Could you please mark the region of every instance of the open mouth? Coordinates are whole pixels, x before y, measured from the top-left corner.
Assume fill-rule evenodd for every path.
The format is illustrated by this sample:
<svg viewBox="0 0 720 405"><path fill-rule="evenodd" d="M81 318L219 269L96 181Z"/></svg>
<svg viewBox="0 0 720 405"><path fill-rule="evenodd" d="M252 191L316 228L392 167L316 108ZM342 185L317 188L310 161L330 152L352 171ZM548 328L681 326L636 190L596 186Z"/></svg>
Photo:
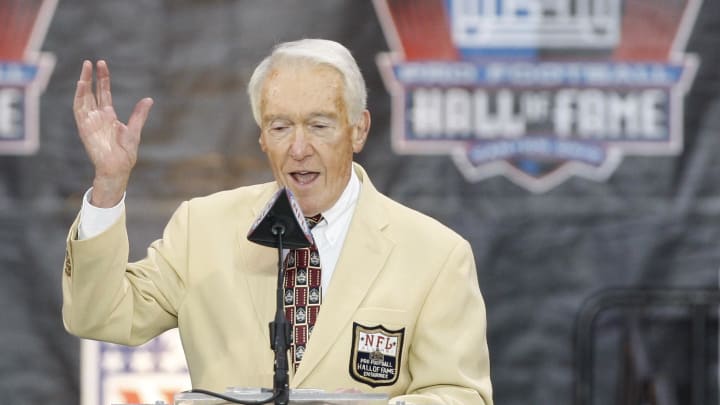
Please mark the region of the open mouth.
<svg viewBox="0 0 720 405"><path fill-rule="evenodd" d="M307 171L299 171L295 172L290 172L290 176L292 177L295 182L301 185L306 185L311 183L317 179L321 175L317 172Z"/></svg>

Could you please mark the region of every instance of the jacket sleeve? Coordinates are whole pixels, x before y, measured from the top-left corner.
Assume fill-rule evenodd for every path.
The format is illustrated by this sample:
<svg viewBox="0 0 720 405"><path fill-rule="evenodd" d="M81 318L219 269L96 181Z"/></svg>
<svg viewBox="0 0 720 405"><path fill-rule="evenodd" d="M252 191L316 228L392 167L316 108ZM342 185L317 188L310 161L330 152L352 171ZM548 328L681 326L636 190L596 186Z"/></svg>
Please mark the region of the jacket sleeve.
<svg viewBox="0 0 720 405"><path fill-rule="evenodd" d="M129 246L126 225L125 213L108 229L97 236L84 240L76 240L79 218L73 223L68 236L64 271L62 278L63 308L62 312L65 328L71 333L80 337L128 345L139 345L167 330L177 326L177 310L181 302L185 288L186 271L188 206L184 202L174 214L165 229L161 239L151 244L144 259L134 263L128 263Z"/></svg>
<svg viewBox="0 0 720 405"><path fill-rule="evenodd" d="M457 405L464 404L493 405L488 348L486 338L486 319L484 302L479 288L475 264L470 245L462 239L452 250L427 297L416 324L417 329L410 348L408 365L412 380L406 395L393 398L390 402L402 400L409 404Z"/></svg>

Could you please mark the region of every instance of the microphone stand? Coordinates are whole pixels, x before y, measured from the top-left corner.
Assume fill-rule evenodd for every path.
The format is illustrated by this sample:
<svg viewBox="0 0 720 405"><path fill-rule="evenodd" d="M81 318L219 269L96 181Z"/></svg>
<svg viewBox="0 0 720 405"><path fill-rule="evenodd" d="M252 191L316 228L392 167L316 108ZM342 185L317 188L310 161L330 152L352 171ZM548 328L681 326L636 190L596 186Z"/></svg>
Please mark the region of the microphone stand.
<svg viewBox="0 0 720 405"><path fill-rule="evenodd" d="M274 321L269 323L270 333L270 345L274 353L273 393L279 397L275 400L275 405L287 405L289 402L289 380L288 349L290 346L292 337L289 323L285 316L283 301L284 296L283 291L284 278L285 270L283 264L283 237L286 231L285 225L279 221L276 221L271 228L272 234L276 237L278 244L278 274L276 298L276 311Z"/></svg>

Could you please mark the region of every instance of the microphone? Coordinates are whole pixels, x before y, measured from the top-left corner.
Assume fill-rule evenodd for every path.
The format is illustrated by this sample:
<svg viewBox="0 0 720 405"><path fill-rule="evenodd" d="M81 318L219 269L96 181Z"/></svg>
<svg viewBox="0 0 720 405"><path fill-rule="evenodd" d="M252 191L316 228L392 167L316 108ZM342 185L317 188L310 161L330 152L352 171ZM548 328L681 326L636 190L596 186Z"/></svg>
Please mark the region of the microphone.
<svg viewBox="0 0 720 405"><path fill-rule="evenodd" d="M248 240L264 246L277 248L279 244L278 235L282 238L282 247L292 249L310 247L313 242L312 234L299 205L290 190L286 187L282 187L273 196L266 205L261 214L250 228L247 236Z"/></svg>
<svg viewBox="0 0 720 405"><path fill-rule="evenodd" d="M275 398L275 405L289 405L289 376L288 351L292 341L291 326L285 316L283 301L284 282L283 253L284 248L294 249L308 247L313 244L313 237L299 205L288 188L283 187L274 194L252 226L247 235L248 240L264 246L276 248L278 255L277 269L278 273L276 292L276 309L274 320L269 323L270 341L270 346L274 353L273 397Z"/></svg>

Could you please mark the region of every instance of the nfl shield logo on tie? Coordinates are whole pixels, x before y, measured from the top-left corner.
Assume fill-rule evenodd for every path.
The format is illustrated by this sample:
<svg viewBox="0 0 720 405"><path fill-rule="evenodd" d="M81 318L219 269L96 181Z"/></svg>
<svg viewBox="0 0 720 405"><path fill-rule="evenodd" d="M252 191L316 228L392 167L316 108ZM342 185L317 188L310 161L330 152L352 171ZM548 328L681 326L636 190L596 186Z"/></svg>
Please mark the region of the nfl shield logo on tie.
<svg viewBox="0 0 720 405"><path fill-rule="evenodd" d="M353 379L373 387L391 385L397 381L401 365L401 359L405 328L397 330L389 330L380 325L369 327L353 322L353 337L350 358L349 372Z"/></svg>

